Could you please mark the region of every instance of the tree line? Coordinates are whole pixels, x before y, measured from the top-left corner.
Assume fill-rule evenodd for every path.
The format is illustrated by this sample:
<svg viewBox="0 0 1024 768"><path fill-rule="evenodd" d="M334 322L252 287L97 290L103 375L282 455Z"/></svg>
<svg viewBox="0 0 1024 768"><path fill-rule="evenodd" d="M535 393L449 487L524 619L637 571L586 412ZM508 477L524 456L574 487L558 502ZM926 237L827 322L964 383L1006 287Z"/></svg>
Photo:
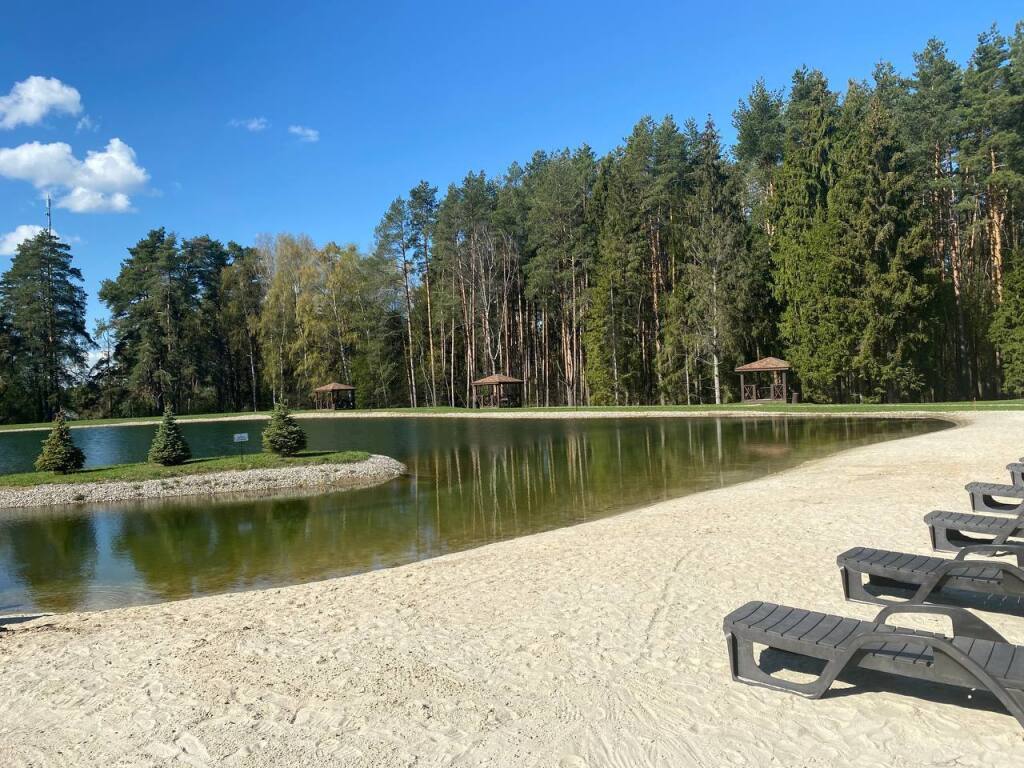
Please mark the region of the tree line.
<svg viewBox="0 0 1024 768"><path fill-rule="evenodd" d="M589 146L538 153L496 177L473 171L441 193L425 181L387 206L369 252L288 233L261 239L251 247L153 231L131 249L119 272L99 290L110 316L89 335L84 329L84 298L67 247L46 233L23 244L0 282L0 413L6 420L44 418L63 405L101 415L255 409L277 401L305 407L311 388L335 379L353 383L362 407L470 405L474 378L498 371L525 379L525 402L542 405L704 403L737 400L734 365L772 353L792 361L804 399L824 402L978 399L1024 392L1024 24L1011 35L985 31L965 66L951 59L941 41L929 40L906 76L881 63L870 80L834 89L820 71L801 67L784 93L757 82L732 114L737 143L725 149L714 121L641 118L620 146L600 157Z"/></svg>

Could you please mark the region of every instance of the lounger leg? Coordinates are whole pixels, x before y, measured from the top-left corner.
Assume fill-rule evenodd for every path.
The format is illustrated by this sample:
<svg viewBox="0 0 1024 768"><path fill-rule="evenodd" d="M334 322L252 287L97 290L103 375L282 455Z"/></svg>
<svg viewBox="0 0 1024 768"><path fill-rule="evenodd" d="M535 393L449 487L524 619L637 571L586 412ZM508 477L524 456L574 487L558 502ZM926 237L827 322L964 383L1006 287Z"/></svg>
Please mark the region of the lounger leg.
<svg viewBox="0 0 1024 768"><path fill-rule="evenodd" d="M984 544L993 543L992 537L985 537L969 536L958 530L941 527L929 526L932 546L935 551L957 553L965 546L972 544ZM951 533L956 537L951 539Z"/></svg>
<svg viewBox="0 0 1024 768"><path fill-rule="evenodd" d="M866 603L887 605L889 601L884 600L868 592L863 581L863 576L860 572L852 571L845 567L841 567L841 574L844 597L846 600Z"/></svg>
<svg viewBox="0 0 1024 768"><path fill-rule="evenodd" d="M934 654L945 656L949 661L958 666L979 682L980 686L988 690L1020 724L1024 729L1024 694L1017 691L1010 691L1000 684L981 667L959 650L945 647L939 644L932 644Z"/></svg>
<svg viewBox="0 0 1024 768"><path fill-rule="evenodd" d="M970 494L972 510L978 512L991 512L1005 514L1012 514L1024 511L1024 504L1009 504L1002 502L996 501L994 497L979 491L972 491Z"/></svg>
<svg viewBox="0 0 1024 768"><path fill-rule="evenodd" d="M823 671L816 680L806 683L801 683L783 680L772 676L759 667L754 657L753 642L745 638L739 638L730 633L727 638L732 676L734 680L754 685L791 692L810 698L819 698L828 690L846 662L829 661Z"/></svg>
<svg viewBox="0 0 1024 768"><path fill-rule="evenodd" d="M943 527L930 526L933 549L937 551L952 552L957 552L960 548L951 541L949 537L950 529Z"/></svg>

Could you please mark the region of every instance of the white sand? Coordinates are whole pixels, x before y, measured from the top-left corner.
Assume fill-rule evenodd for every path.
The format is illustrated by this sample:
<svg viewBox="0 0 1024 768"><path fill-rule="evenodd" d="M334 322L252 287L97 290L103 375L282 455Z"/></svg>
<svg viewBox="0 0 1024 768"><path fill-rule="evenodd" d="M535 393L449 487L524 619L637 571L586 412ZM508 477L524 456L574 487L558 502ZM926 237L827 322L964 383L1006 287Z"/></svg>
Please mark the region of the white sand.
<svg viewBox="0 0 1024 768"><path fill-rule="evenodd" d="M956 692L927 698L885 691L838 695L817 701L730 682L721 625L724 614L751 598L765 599L869 618L873 607L843 603L835 555L856 544L928 552L923 514L934 508L967 509L966 480L1005 480L1004 465L1024 454L1024 412L963 413L961 428L853 449L751 483L674 500L632 513L384 571L296 587L38 620L0 635L0 765L561 766L1012 766L1024 759L1022 731L1008 714L959 706ZM1024 643L1024 620L986 614L1013 641Z"/></svg>

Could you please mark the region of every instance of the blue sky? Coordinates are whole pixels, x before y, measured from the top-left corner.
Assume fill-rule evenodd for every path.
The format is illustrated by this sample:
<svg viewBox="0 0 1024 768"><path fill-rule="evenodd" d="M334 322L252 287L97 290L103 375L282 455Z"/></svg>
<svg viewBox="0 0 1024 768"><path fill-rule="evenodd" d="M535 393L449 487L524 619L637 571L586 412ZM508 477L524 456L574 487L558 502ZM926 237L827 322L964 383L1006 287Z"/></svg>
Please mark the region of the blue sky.
<svg viewBox="0 0 1024 768"><path fill-rule="evenodd" d="M90 296L90 319L103 313L95 296L100 280L115 275L128 247L158 225L188 236L200 234L250 244L259 233L287 231L368 247L375 224L389 202L424 178L443 189L471 169L498 175L514 160L525 161L534 151L588 143L601 154L619 143L640 116L713 117L731 141L730 113L760 75L774 88L786 87L793 70L803 64L822 69L836 87L869 76L877 60L891 60L901 72L912 71L912 54L934 35L962 62L968 57L978 34L994 22L1007 34L1024 11L1019 2L879 2L817 3L547 2L388 3L292 2L33 2L5 2L0 25L0 241L19 226L43 224L42 188L54 190L56 231L71 241Z"/></svg>

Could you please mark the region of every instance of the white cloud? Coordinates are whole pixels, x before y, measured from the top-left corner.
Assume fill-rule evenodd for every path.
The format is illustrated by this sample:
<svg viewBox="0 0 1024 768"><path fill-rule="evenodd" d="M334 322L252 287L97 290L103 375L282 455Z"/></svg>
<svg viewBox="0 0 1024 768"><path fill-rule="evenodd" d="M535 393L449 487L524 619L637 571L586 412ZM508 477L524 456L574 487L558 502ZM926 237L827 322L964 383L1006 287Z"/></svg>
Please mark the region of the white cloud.
<svg viewBox="0 0 1024 768"><path fill-rule="evenodd" d="M117 192L108 194L82 187L75 187L57 202L58 207L70 210L77 213L92 213L107 212L120 213L132 211L131 200L125 193Z"/></svg>
<svg viewBox="0 0 1024 768"><path fill-rule="evenodd" d="M76 158L68 144L60 142L45 144L31 142L12 148L0 148L0 176L29 182L39 189L64 189L64 194L57 199L57 206L77 212L123 212L131 210L131 202L128 194L142 188L149 179L147 171L137 164L134 150L118 138L112 138L103 151L89 151L83 161Z"/></svg>
<svg viewBox="0 0 1024 768"><path fill-rule="evenodd" d="M259 132L265 130L269 125L269 121L264 117L253 117L245 119L233 119L228 123L232 127L239 127L251 132Z"/></svg>
<svg viewBox="0 0 1024 768"><path fill-rule="evenodd" d="M63 83L59 79L31 76L25 80L15 83L9 94L0 97L0 128L12 129L20 125L36 125L50 112L61 112L71 115L78 115L82 110L81 96L76 89Z"/></svg>
<svg viewBox="0 0 1024 768"><path fill-rule="evenodd" d="M80 118L76 124L76 133L80 133L84 131L95 132L99 129L99 122L95 120L87 114Z"/></svg>
<svg viewBox="0 0 1024 768"><path fill-rule="evenodd" d="M300 125L292 125L288 127L288 132L298 137L301 142L314 143L319 141L320 135L318 130Z"/></svg>
<svg viewBox="0 0 1024 768"><path fill-rule="evenodd" d="M13 231L6 233L0 235L0 256L14 256L17 246L24 241L36 236L43 228L39 225L23 224L17 226Z"/></svg>

